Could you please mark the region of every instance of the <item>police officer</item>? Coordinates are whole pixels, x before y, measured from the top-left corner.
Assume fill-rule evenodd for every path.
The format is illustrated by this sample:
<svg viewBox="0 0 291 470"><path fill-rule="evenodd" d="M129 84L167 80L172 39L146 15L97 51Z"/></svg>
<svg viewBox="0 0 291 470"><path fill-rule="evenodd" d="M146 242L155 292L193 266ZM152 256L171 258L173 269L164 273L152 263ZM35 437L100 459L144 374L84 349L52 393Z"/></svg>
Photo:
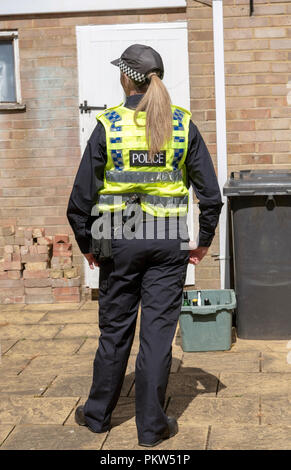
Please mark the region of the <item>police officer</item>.
<svg viewBox="0 0 291 470"><path fill-rule="evenodd" d="M139 301L141 303L140 344L135 370L136 419L139 446L154 446L178 432L177 421L164 413L165 396L172 359L172 344L180 311L183 288L188 263L198 264L206 254L214 235L222 205L220 192L211 158L199 131L192 121L190 112L170 103L170 97L163 83L164 68L161 56L150 46L135 44L126 49L112 64L119 67L122 86L126 95L126 103L106 110L98 116L98 122L89 140L77 173L67 209L67 215L80 249L88 261L91 269L100 265L99 312L100 339L94 362L92 386L86 403L76 409L75 418L78 424L87 426L92 432L101 433L110 429L111 416L119 397L135 332ZM115 215L121 215L110 232L111 244L107 256L97 256L92 247L95 238L93 226L106 213L113 220ZM189 240L186 223L189 184L191 184L199 201L199 246ZM134 222L124 230L131 217ZM135 217L140 208L141 217Z"/></svg>

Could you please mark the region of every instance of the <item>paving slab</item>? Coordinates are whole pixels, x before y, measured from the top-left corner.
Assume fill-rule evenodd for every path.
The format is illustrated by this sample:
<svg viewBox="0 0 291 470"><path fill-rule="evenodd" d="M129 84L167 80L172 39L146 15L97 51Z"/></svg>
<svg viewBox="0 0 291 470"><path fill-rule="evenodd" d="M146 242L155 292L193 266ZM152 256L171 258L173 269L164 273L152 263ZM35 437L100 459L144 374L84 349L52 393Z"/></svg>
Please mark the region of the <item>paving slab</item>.
<svg viewBox="0 0 291 470"><path fill-rule="evenodd" d="M66 311L61 310L56 312L52 311L53 312L47 312L41 319L40 323L52 324L56 324L60 323L63 324L78 323L84 324L89 323L96 324L96 329L97 325L98 316L96 311L90 310L64 310Z"/></svg>
<svg viewBox="0 0 291 470"><path fill-rule="evenodd" d="M0 309L1 307L1 313L6 312L12 311L15 312L23 311L24 307L25 309L25 304L10 304L4 305L6 304L1 304Z"/></svg>
<svg viewBox="0 0 291 470"><path fill-rule="evenodd" d="M291 426L278 425L274 426L262 425L224 426L214 424L211 428L209 441L207 449L212 450L291 450Z"/></svg>
<svg viewBox="0 0 291 470"><path fill-rule="evenodd" d="M80 310L97 310L98 312L99 304L97 300L93 301L88 300L90 301L85 301L80 308Z"/></svg>
<svg viewBox="0 0 291 470"><path fill-rule="evenodd" d="M85 337L94 337L96 338L100 335L99 330L96 324L69 324L63 326L55 337L58 338L64 338Z"/></svg>
<svg viewBox="0 0 291 470"><path fill-rule="evenodd" d="M220 381L218 389L217 398L224 397L246 397L252 395L268 395L273 397L286 396L291 392L291 374L278 372L258 373L231 373L221 372Z"/></svg>
<svg viewBox="0 0 291 470"><path fill-rule="evenodd" d="M6 353L18 340L16 339L13 339L9 340L0 340L0 357Z"/></svg>
<svg viewBox="0 0 291 470"><path fill-rule="evenodd" d="M93 356L95 356L95 354L99 344L99 338L86 338L77 352L77 354L89 354Z"/></svg>
<svg viewBox="0 0 291 470"><path fill-rule="evenodd" d="M41 339L37 340L33 339L25 339L21 340L14 345L6 354L6 356L11 356L17 354L21 354L33 356L42 355L60 355L73 354L80 346L84 340L81 338L72 338L70 339Z"/></svg>
<svg viewBox="0 0 291 470"><path fill-rule="evenodd" d="M32 339L36 340L46 338L53 338L58 332L60 328L58 325L14 325L8 324L4 326L0 326L0 339L20 339L25 338Z"/></svg>
<svg viewBox="0 0 291 470"><path fill-rule="evenodd" d="M12 425L10 425L0 424L0 447L3 442L7 437L12 430L13 430L14 426Z"/></svg>
<svg viewBox="0 0 291 470"><path fill-rule="evenodd" d="M156 451L163 450L201 450L205 449L208 427L204 426L187 425L183 424L178 424L179 428L178 434L170 439L164 441L153 449ZM102 450L138 450L146 452L150 449L138 445L138 440L136 426L132 423L126 422L111 429L107 438L103 446Z"/></svg>
<svg viewBox="0 0 291 470"><path fill-rule="evenodd" d="M220 399L202 396L199 396L193 399L192 397L186 396L184 397L171 397L167 410L167 415L176 417L180 422L191 423L197 425L206 424L210 425L215 423L219 423L222 425L245 423L259 424L259 419L258 415L259 411L259 399L256 397L250 399L248 398L238 398L234 397L230 398L222 398Z"/></svg>
<svg viewBox="0 0 291 470"><path fill-rule="evenodd" d="M0 368L0 375L1 377L5 377L16 376L26 368L30 362L32 358L28 355L18 354L13 355L13 357L8 355L9 351L6 354L1 357Z"/></svg>
<svg viewBox="0 0 291 470"><path fill-rule="evenodd" d="M52 374L41 375L37 376L24 376L21 374L14 377L0 376L0 395L4 395L8 396L13 395L26 395L41 396L52 381L56 376Z"/></svg>
<svg viewBox="0 0 291 470"><path fill-rule="evenodd" d="M78 303L69 303L65 302L67 303L62 303L56 304L58 303L50 304L33 304L25 305L23 309L24 311L29 310L27 311L32 311L36 310L37 311L42 311L46 312L51 311L72 310L79 310L81 305Z"/></svg>
<svg viewBox="0 0 291 470"><path fill-rule="evenodd" d="M241 371L246 372L259 372L260 368L260 353L256 351L248 352L240 352L242 353L228 351L214 352L184 352L183 357L183 367L198 367L202 369L206 372L217 371L233 371L237 372Z"/></svg>
<svg viewBox="0 0 291 470"><path fill-rule="evenodd" d="M259 340L252 340L246 339L236 338L236 341L232 345L231 351L236 352L244 352L248 351L269 352L273 350L278 350L282 349L282 347L286 348L287 341L286 340L278 342L279 341Z"/></svg>
<svg viewBox="0 0 291 470"><path fill-rule="evenodd" d="M181 396L188 396L194 398L199 395L203 395L209 397L215 397L218 386L218 377L214 375L202 372L192 373L186 373L187 368L184 370L180 371L177 373L170 373L166 394L166 399L172 396L176 397ZM131 397L135 397L135 386L133 386L129 396Z"/></svg>
<svg viewBox="0 0 291 470"><path fill-rule="evenodd" d="M35 324L39 322L41 318L45 316L45 313L36 311L34 312L23 311L21 312L10 311L2 312L1 310L0 317L0 323L8 322L10 325L21 324Z"/></svg>
<svg viewBox="0 0 291 470"><path fill-rule="evenodd" d="M101 447L108 433L96 434L98 433L93 433L85 427L80 426L76 427L57 425L18 425L9 436L1 447L4 450L76 450L99 450Z"/></svg>
<svg viewBox="0 0 291 470"><path fill-rule="evenodd" d="M88 375L71 375L60 375L56 377L54 381L50 385L43 395L46 396L56 397L69 396L88 396L92 382L92 374ZM123 384L121 392L121 396L127 396L133 384L134 378L132 374L126 376Z"/></svg>
<svg viewBox="0 0 291 470"><path fill-rule="evenodd" d="M21 374L28 375L39 374L43 374L44 369L48 373L63 374L75 376L76 375L91 375L93 371L93 357L91 356L74 354L70 355L64 355L60 352L59 354L45 355L41 355L34 358L24 370ZM60 341L66 341L64 340L57 340Z"/></svg>
<svg viewBox="0 0 291 470"><path fill-rule="evenodd" d="M286 348L286 352L274 352L262 353L261 366L261 370L264 372L284 372L291 373L291 363L288 363L287 360L288 351Z"/></svg>
<svg viewBox="0 0 291 470"><path fill-rule="evenodd" d="M269 397L261 396L261 412L260 410L261 417L261 425L271 425L278 426L291 425L291 401L290 397L276 397L274 400L274 397Z"/></svg>
<svg viewBox="0 0 291 470"><path fill-rule="evenodd" d="M1 397L0 420L1 424L60 424L64 422L71 412L79 398L77 397L64 397L60 398L42 397L9 396L11 397Z"/></svg>
<svg viewBox="0 0 291 470"><path fill-rule="evenodd" d="M120 396L117 404L112 414L111 423L112 427L118 426L125 422L129 425L135 425L135 402L134 398L124 397L126 396ZM67 425L74 426L79 426L75 421L74 414L75 416L75 409L80 405L84 405L88 397L87 393L83 396L81 396L70 415L64 424L66 427Z"/></svg>

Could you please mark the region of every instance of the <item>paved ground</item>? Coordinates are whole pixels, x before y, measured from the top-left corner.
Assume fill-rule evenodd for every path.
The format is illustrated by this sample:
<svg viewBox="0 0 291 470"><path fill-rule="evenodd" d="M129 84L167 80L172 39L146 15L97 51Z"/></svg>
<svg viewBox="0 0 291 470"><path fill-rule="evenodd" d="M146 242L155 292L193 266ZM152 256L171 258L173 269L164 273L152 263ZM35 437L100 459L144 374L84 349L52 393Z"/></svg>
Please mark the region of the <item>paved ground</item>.
<svg viewBox="0 0 291 470"><path fill-rule="evenodd" d="M74 422L74 409L87 398L91 382L92 365L98 341L97 312L97 301L88 301L81 304L1 306L0 321L0 332L2 359L0 367L0 449L144 449L137 445L134 411L134 365L138 347L138 329L134 343L121 396L113 416L111 432L93 435L87 428L77 426ZM254 341L237 339L230 351L195 353L187 353L182 351L178 328L174 342L172 370L167 391L166 408L167 414L175 416L178 420L180 432L173 438L164 442L154 449L291 449L291 365L287 361L287 341Z"/></svg>

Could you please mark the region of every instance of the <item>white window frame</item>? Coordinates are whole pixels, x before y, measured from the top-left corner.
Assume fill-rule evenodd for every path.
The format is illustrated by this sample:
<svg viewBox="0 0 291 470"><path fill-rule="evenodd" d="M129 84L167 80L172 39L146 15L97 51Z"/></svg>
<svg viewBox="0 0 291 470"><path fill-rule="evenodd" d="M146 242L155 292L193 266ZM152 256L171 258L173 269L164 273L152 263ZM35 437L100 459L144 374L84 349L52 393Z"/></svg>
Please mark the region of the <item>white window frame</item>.
<svg viewBox="0 0 291 470"><path fill-rule="evenodd" d="M13 105L22 104L21 89L20 77L19 54L19 50L18 31L0 31L0 40L7 40L12 41L13 48L14 54L14 63L15 83L15 87L16 101L10 102L4 102L0 101L1 108L6 105Z"/></svg>

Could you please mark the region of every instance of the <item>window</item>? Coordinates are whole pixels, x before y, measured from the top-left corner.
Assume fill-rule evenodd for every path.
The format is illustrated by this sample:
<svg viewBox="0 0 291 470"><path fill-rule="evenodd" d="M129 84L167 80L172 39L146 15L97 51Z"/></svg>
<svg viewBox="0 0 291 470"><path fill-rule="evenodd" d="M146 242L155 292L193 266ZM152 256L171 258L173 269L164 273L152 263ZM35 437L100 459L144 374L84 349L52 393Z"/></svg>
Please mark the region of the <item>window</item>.
<svg viewBox="0 0 291 470"><path fill-rule="evenodd" d="M13 41L0 40L0 102L15 102L16 100L15 67L14 60Z"/></svg>
<svg viewBox="0 0 291 470"><path fill-rule="evenodd" d="M0 31L0 109L13 107L24 107L21 103L20 85L19 66L18 39L18 35L17 31Z"/></svg>

